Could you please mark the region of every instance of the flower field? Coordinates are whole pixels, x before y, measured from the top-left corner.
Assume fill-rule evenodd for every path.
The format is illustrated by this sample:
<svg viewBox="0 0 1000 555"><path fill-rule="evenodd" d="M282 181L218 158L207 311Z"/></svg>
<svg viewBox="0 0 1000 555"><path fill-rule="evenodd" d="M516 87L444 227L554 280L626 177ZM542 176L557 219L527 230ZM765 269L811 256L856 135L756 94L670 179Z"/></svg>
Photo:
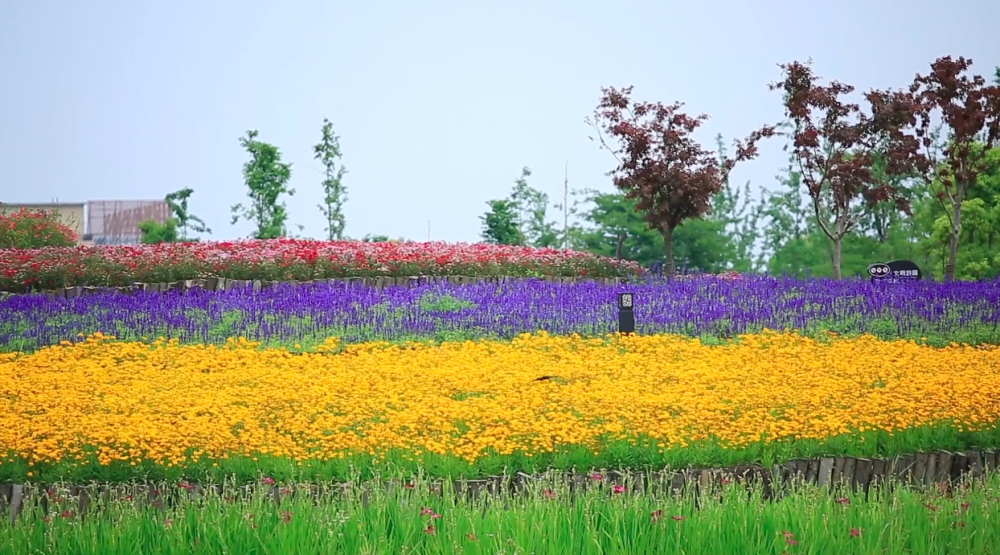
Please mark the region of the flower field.
<svg viewBox="0 0 1000 555"><path fill-rule="evenodd" d="M521 334L544 330L554 335L602 336L615 331L617 293L634 292L637 331L641 334L670 333L702 338L707 342L765 330L795 330L808 336L870 334L882 339L906 338L941 347L951 343L1000 344L1000 283L958 283L872 284L868 282L756 277L737 280L705 279L642 282L626 285L604 285L592 282L557 284L534 280L468 285L441 284L380 289L332 284L218 292L103 294L67 299L49 299L42 295L0 297L0 350L30 351L76 338L79 333L101 332L125 340L162 337L188 344L221 344L239 336L268 346L309 351L333 336L348 344L368 341L509 339Z"/></svg>
<svg viewBox="0 0 1000 555"><path fill-rule="evenodd" d="M210 242L27 249L0 249L0 291L23 292L33 287L45 289L68 286L123 286L135 282L166 282L207 277L277 281L322 279L359 276L461 275L498 276L577 276L610 277L637 274L640 270L634 263L605 258L581 252L498 245L401 242L371 243L285 239L263 241Z"/></svg>
<svg viewBox="0 0 1000 555"><path fill-rule="evenodd" d="M109 291L68 298L15 294L0 296L0 514L13 504L12 483L23 484L18 519L0 518L0 552L159 552L660 553L666 548L691 553L935 553L945 544L955 552L986 553L995 548L1000 489L995 472L932 492L898 488L830 493L811 484L784 492L778 501L739 486L675 496L603 482L580 492L557 473L635 472L755 464L763 468L794 459L843 457L874 460L928 451L985 452L1000 448L1000 283L899 284L741 276L662 281L642 274L635 266L580 253L475 245L359 244L284 240L149 246L0 250L0 290L173 281L211 276L274 281L381 275L520 276L528 279L462 285L442 283L374 288L339 282L206 291ZM514 502L442 494L452 481L518 474L539 476ZM617 294L635 293L636 335L615 335ZM545 276L631 276L630 284L556 283L535 278ZM84 496L78 486L89 482L133 492ZM139 487L152 487L151 504L137 503ZM368 488L386 482L407 484L403 489ZM195 495L195 484L220 484Z"/></svg>
<svg viewBox="0 0 1000 555"><path fill-rule="evenodd" d="M960 448L1000 444L1000 348L959 346L938 349L905 341L885 342L869 337L821 342L793 334L765 333L722 346L705 346L697 340L665 335L585 339L575 336L524 335L511 341L339 345L332 340L315 352L294 354L280 348L262 349L245 341L216 346L111 341L100 337L0 359L0 395L9 400L0 410L0 444L11 450L0 472L5 477L51 479L59 476L132 478L148 474L183 476L198 473L344 478L349 464L368 473L381 464L459 476L551 467L639 466L785 458L833 451L866 454L944 447ZM942 425L953 431L940 440Z"/></svg>

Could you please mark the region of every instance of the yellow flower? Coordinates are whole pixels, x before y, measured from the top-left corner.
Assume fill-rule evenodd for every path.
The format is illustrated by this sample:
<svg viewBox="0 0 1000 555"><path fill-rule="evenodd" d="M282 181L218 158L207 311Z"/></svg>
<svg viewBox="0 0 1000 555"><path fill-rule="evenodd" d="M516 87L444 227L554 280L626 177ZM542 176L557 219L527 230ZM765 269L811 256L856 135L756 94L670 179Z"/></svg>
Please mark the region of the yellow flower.
<svg viewBox="0 0 1000 555"><path fill-rule="evenodd" d="M942 421L958 421L971 431L1000 421L1000 348L959 346L936 349L909 341L882 342L870 337L817 341L786 332L741 336L737 344L708 347L694 339L672 336L553 337L547 334L522 335L509 342L476 342L343 345L331 338L321 351L292 356L284 349L264 349L242 337L220 346L184 346L175 341L120 342L96 335L75 344L63 344L32 353L0 357L0 453L8 450L31 461L80 460L86 447L95 449L99 464L150 459L164 465L182 465L191 458L271 455L302 461L366 453L377 459L395 447L419 457L426 453L450 454L473 461L487 452L540 454L571 443L598 449L601 439L649 436L663 449L710 438L732 447L779 439L819 439L860 429L896 431Z"/></svg>

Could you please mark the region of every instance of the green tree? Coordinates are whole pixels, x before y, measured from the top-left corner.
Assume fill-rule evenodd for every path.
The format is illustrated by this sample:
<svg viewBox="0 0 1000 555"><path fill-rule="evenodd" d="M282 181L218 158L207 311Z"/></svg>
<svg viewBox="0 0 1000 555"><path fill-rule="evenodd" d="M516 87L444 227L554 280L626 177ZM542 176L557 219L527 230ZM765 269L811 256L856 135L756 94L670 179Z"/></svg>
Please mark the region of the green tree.
<svg viewBox="0 0 1000 555"><path fill-rule="evenodd" d="M162 224L151 219L143 221L138 224L141 233L140 242L144 244L173 243L179 241L178 232L178 220L170 216Z"/></svg>
<svg viewBox="0 0 1000 555"><path fill-rule="evenodd" d="M165 200L172 213L179 231L179 241L186 241L190 240L188 234L189 230L196 233L211 233L211 230L202 219L190 213L188 206L188 199L193 193L192 188L185 188L166 195Z"/></svg>
<svg viewBox="0 0 1000 555"><path fill-rule="evenodd" d="M516 181L509 200L513 205L517 214L516 223L525 244L536 247L553 247L559 244L559 235L553 223L547 220L547 210L549 203L547 194L528 185L527 178L531 176L530 168L524 167L520 176Z"/></svg>
<svg viewBox="0 0 1000 555"><path fill-rule="evenodd" d="M611 257L618 255L618 239L622 239L620 258L634 261L647 268L654 262L662 260L664 251L663 238L660 233L649 229L641 214L636 209L636 201L628 199L621 193L603 193L592 190L574 191L574 196L584 198L574 202L573 214L578 214L584 225L575 225L570 231L569 244L573 248ZM706 220L692 220L676 230L672 237L675 259L680 267L715 273L729 268L733 262L728 257L725 245L727 239L722 221Z"/></svg>
<svg viewBox="0 0 1000 555"><path fill-rule="evenodd" d="M517 225L518 221L517 207L512 200L491 200L487 202L489 210L481 219L483 226L481 236L487 243L505 245L524 245L524 237Z"/></svg>
<svg viewBox="0 0 1000 555"><path fill-rule="evenodd" d="M723 251L719 258L725 261L726 268L742 273L754 271L758 266L754 251L759 234L758 228L763 212L763 203L753 201L750 189L750 181L746 182L741 190L731 186L727 175L721 190L713 196L711 209L706 220L716 225L707 226L699 225L695 227L703 228L701 233L715 233L719 235L716 248ZM716 138L719 163L724 166L727 159L727 152L721 133Z"/></svg>
<svg viewBox="0 0 1000 555"><path fill-rule="evenodd" d="M958 238L963 248L956 252L954 278L959 279L992 279L1000 275L1000 216L1000 146L989 150L980 160L976 184L969 189L961 207L962 221ZM917 206L916 217L924 233L919 237L921 251L926 255L931 272L936 278L945 279L951 240L951 208L946 201L934 193L940 192L941 186L933 184L927 187L928 193ZM980 143L971 147L977 151L983 147Z"/></svg>
<svg viewBox="0 0 1000 555"><path fill-rule="evenodd" d="M342 155L338 136L334 134L332 123L324 118L324 124L322 128L322 139L314 148L314 158L321 161L325 170L325 175L322 183L324 194L324 204L318 205L327 222L328 240L342 240L345 224L345 218L343 212L343 206L347 199L346 188L343 184L342 179L347 172L343 165L338 163Z"/></svg>
<svg viewBox="0 0 1000 555"><path fill-rule="evenodd" d="M256 227L253 237L257 239L270 239L286 236L287 209L281 199L282 194L294 195L295 191L287 186L291 176L291 164L282 162L279 150L273 145L257 140L258 132L251 129L240 140L240 144L252 157L243 167L244 181L248 189L251 205L245 208L242 203L232 206L232 224L236 224L240 219L253 223Z"/></svg>

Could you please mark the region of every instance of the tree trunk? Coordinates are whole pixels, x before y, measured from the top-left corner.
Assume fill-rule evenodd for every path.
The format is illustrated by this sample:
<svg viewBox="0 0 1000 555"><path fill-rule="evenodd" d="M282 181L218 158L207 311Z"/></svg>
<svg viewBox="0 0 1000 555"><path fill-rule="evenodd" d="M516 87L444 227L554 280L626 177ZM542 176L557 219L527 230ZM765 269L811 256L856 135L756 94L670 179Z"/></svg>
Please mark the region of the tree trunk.
<svg viewBox="0 0 1000 555"><path fill-rule="evenodd" d="M619 233L617 237L616 253L615 255L616 259L621 260L622 258L622 254L623 246L625 238L625 233Z"/></svg>
<svg viewBox="0 0 1000 555"><path fill-rule="evenodd" d="M953 281L955 276L959 238L961 210L962 195L959 195L952 203L953 212L952 219L952 226L949 241L949 248L948 259L945 267L944 276L944 281Z"/></svg>
<svg viewBox="0 0 1000 555"><path fill-rule="evenodd" d="M675 269L672 240L673 228L665 227L660 231L664 241L664 252L665 258L664 263L663 272L667 279L672 279L675 275Z"/></svg>
<svg viewBox="0 0 1000 555"><path fill-rule="evenodd" d="M842 249L842 236L834 237L833 239L832 265L833 269L833 278L837 280L841 279L842 275L841 267Z"/></svg>

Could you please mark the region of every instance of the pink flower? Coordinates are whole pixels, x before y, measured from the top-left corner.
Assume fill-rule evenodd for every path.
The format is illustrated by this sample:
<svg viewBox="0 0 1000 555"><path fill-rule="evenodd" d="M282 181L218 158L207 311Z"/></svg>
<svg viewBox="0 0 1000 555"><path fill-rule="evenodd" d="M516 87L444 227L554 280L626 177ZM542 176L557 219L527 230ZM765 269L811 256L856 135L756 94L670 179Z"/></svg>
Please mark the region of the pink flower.
<svg viewBox="0 0 1000 555"><path fill-rule="evenodd" d="M625 487L622 485L614 485L611 491L615 494L621 494L625 492Z"/></svg>
<svg viewBox="0 0 1000 555"><path fill-rule="evenodd" d="M590 477L592 481L598 482L603 480L603 476L601 474L597 473L591 473Z"/></svg>
<svg viewBox="0 0 1000 555"><path fill-rule="evenodd" d="M857 528L851 528L849 532L850 537L859 537L861 534L861 530Z"/></svg>
<svg viewBox="0 0 1000 555"><path fill-rule="evenodd" d="M550 489L545 489L543 492L544 497L548 499L554 499L555 497L555 493Z"/></svg>
<svg viewBox="0 0 1000 555"><path fill-rule="evenodd" d="M651 523L655 523L663 517L663 511L661 510L655 510L650 513L650 517Z"/></svg>
<svg viewBox="0 0 1000 555"><path fill-rule="evenodd" d="M275 484L275 480L273 478L269 477L266 477L262 478L261 483L265 485L271 485Z"/></svg>
<svg viewBox="0 0 1000 555"><path fill-rule="evenodd" d="M435 529L433 525L434 524L428 524L428 525L423 531L423 533L431 535L435 535Z"/></svg>

